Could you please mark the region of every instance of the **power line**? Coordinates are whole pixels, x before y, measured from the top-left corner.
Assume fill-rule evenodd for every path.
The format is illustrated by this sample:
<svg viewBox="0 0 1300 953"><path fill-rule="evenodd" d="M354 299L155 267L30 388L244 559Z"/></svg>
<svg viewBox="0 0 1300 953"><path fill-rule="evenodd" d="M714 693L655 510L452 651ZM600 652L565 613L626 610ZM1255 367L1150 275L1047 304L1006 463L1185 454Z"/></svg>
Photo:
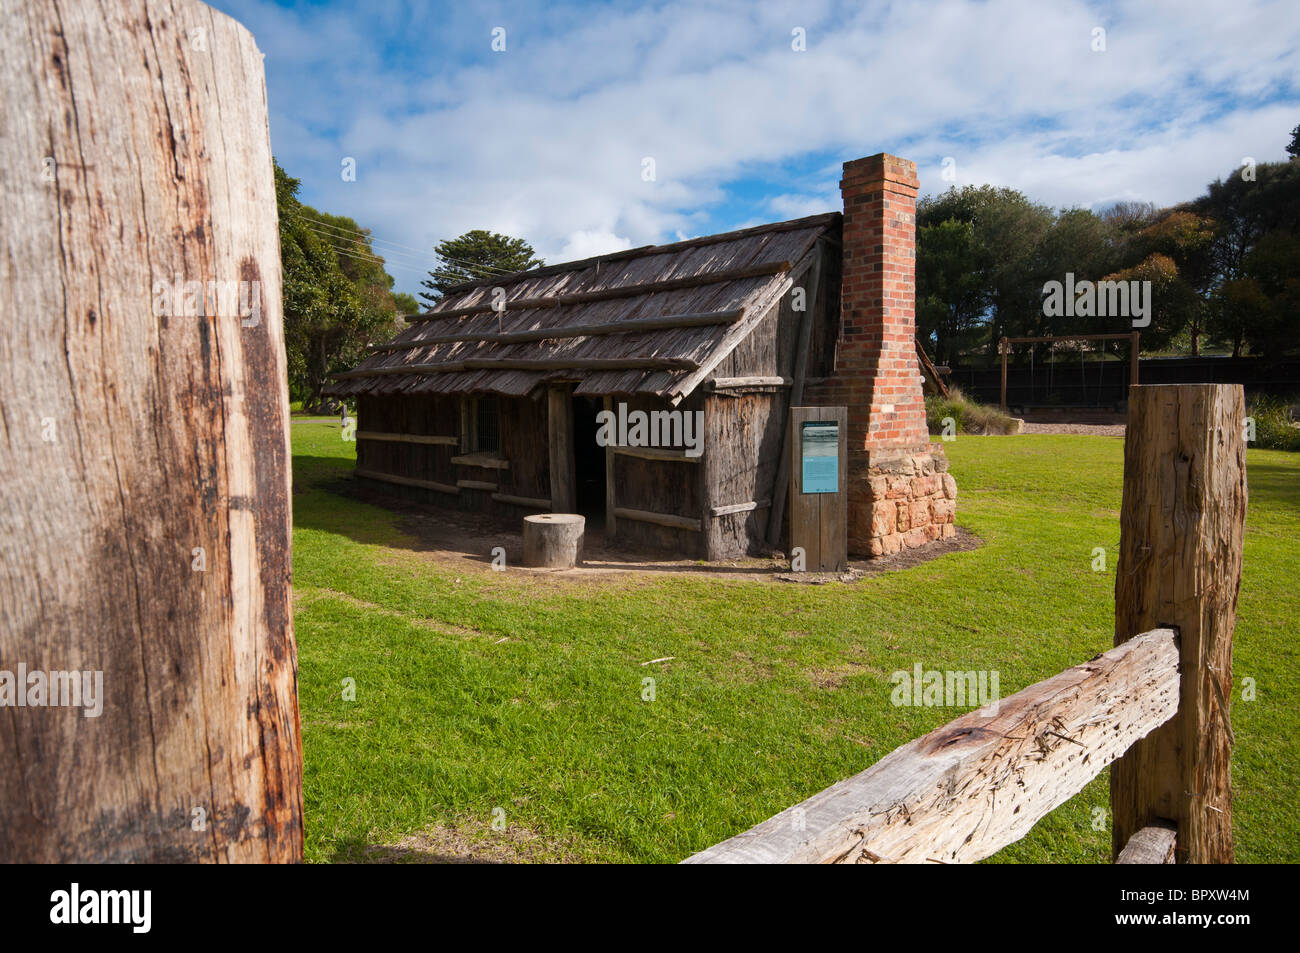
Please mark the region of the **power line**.
<svg viewBox="0 0 1300 953"><path fill-rule="evenodd" d="M351 240L367 240L372 243L385 245L418 253L422 257L429 253L425 251L384 239L377 238L373 234L365 235L359 230L355 232L322 220L303 215L302 218L324 228L330 229ZM444 255L435 251L434 255L445 263L465 269L487 273L484 277L515 274L518 270L505 269L498 266L476 263ZM421 262L425 260L421 257Z"/></svg>
<svg viewBox="0 0 1300 953"><path fill-rule="evenodd" d="M383 257L402 261L412 266L427 267L427 260L419 259L401 252L392 252L386 249L372 250L362 239L356 236L346 237L317 229L310 225L304 224L304 227L325 241L356 241L366 246L369 254L374 254L378 256L381 251Z"/></svg>
<svg viewBox="0 0 1300 953"><path fill-rule="evenodd" d="M315 233L322 243L338 253L363 261L386 265L392 260L386 254L382 256L367 252L363 252L333 244L331 240L343 240L341 236L335 236L313 229L309 226L304 226ZM414 263L400 260L396 263L410 267L418 267L434 277L457 282L462 282L466 279L466 275L460 272L452 272L430 269L425 262ZM354 235L353 240L358 240Z"/></svg>
<svg viewBox="0 0 1300 953"><path fill-rule="evenodd" d="M386 264L385 259L353 250L334 245L322 239L322 243L333 250L338 254L350 257L356 260L369 263ZM429 275L450 279L460 279L464 277L458 274L430 271Z"/></svg>

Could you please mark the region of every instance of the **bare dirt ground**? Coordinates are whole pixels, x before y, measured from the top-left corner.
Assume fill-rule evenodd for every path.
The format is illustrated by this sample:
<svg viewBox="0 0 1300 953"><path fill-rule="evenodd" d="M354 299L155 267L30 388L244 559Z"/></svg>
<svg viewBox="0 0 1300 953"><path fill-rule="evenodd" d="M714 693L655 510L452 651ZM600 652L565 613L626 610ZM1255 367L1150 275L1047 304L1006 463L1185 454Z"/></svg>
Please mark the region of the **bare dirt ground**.
<svg viewBox="0 0 1300 953"><path fill-rule="evenodd" d="M552 843L532 831L513 825L497 832L484 824L466 823L460 826L436 825L404 837L392 844L372 844L346 852L335 860L346 862L408 864L413 863L440 864L580 863L581 858L561 843Z"/></svg>
<svg viewBox="0 0 1300 953"><path fill-rule="evenodd" d="M1125 433L1126 414L1112 411L1084 409L1055 410L1045 409L1027 411L1020 415L1024 421L1023 434L1077 434L1114 437L1123 437Z"/></svg>
<svg viewBox="0 0 1300 953"><path fill-rule="evenodd" d="M530 569L522 566L522 526L481 514L443 509L398 498L362 486L349 478L330 483L330 491L397 512L397 528L412 540L408 547L455 571L493 571L493 549L504 548L507 569L556 581L589 582L612 576L695 575L761 581L807 583L853 582L872 575L909 568L950 553L972 550L984 544L979 537L959 528L954 537L876 560L851 559L846 573L792 573L783 552L710 563L666 554L631 552L606 545L601 521L588 520L581 565L569 570Z"/></svg>
<svg viewBox="0 0 1300 953"><path fill-rule="evenodd" d="M1027 434L1082 434L1100 436L1121 437L1125 436L1126 428L1124 424L1086 424L1064 423L1032 423L1026 419L1022 433Z"/></svg>

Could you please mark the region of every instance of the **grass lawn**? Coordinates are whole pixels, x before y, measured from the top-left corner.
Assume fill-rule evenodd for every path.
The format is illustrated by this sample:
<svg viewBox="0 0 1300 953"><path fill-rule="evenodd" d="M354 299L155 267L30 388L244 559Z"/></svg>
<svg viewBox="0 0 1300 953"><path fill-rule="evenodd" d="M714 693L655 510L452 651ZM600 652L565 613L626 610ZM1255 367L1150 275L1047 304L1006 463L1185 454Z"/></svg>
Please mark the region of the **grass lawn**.
<svg viewBox="0 0 1300 953"><path fill-rule="evenodd" d="M450 842L496 857L671 862L728 837L871 764L896 747L958 715L955 709L891 706L889 675L921 662L926 669L998 670L1003 697L1111 647L1122 459L1119 439L1087 436L960 437L946 446L959 487L958 524L984 538L984 547L846 585L804 585L632 573L597 582L453 567L421 552L393 512L337 495L327 487L351 470L355 444L341 441L338 423L295 423L294 438L294 579L305 768L306 851L308 860L416 859L392 845L414 845L436 855ZM1290 701L1300 695L1300 589L1300 455L1251 450L1248 457L1250 504L1236 641L1233 768L1237 857L1240 862L1300 862L1300 830L1293 798L1300 767L1300 722ZM994 861L1109 862L1109 829L1094 830L1093 809L1108 805L1105 773ZM1096 546L1107 548L1107 572L1091 571ZM1244 678L1255 679L1256 701L1242 701ZM656 679L654 701L642 700L646 677ZM355 701L344 700L344 679L355 679Z"/></svg>

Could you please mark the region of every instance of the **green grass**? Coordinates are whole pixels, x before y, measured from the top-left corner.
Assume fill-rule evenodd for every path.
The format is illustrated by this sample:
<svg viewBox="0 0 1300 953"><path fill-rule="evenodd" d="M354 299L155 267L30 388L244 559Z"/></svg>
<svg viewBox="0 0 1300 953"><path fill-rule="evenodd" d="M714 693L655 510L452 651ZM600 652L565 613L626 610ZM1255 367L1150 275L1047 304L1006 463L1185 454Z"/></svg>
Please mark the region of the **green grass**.
<svg viewBox="0 0 1300 953"><path fill-rule="evenodd" d="M997 669L1004 696L1110 647L1122 464L1120 440L1085 436L960 437L946 446L960 488L958 523L985 539L984 547L846 585L809 586L682 576L575 582L451 566L420 553L394 513L337 495L328 487L351 468L354 445L340 440L338 424L298 423L294 433L294 579L304 746L307 859L358 859L367 845L388 845L437 825L489 839L493 808L503 808L508 826L537 833L538 857L612 861L674 861L732 835L874 762L894 748L956 716L953 709L893 707L889 674L920 662L929 669ZM1238 860L1252 862L1300 861L1300 835L1294 803L1300 733L1290 701L1300 688L1300 598L1293 581L1300 551L1300 456L1251 449L1248 460L1251 499L1236 644L1233 765ZM1021 862L1107 862L1110 833L1092 829L1092 810L1108 803L1105 774L994 860ZM1095 546L1107 548L1107 572L1091 571ZM1240 685L1255 678L1257 701L1241 701ZM641 700L646 676L657 679L655 700ZM341 698L345 678L356 679L356 701Z"/></svg>

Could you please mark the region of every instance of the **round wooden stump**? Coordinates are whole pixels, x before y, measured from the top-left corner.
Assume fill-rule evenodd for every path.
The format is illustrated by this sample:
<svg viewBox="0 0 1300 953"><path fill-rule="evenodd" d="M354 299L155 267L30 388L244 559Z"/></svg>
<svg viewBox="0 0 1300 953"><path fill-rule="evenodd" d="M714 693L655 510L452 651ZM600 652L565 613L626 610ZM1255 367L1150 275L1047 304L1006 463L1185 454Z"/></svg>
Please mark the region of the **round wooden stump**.
<svg viewBox="0 0 1300 953"><path fill-rule="evenodd" d="M548 513L525 516L523 529L524 565L529 567L561 569L574 568L581 557L586 518L578 514Z"/></svg>

